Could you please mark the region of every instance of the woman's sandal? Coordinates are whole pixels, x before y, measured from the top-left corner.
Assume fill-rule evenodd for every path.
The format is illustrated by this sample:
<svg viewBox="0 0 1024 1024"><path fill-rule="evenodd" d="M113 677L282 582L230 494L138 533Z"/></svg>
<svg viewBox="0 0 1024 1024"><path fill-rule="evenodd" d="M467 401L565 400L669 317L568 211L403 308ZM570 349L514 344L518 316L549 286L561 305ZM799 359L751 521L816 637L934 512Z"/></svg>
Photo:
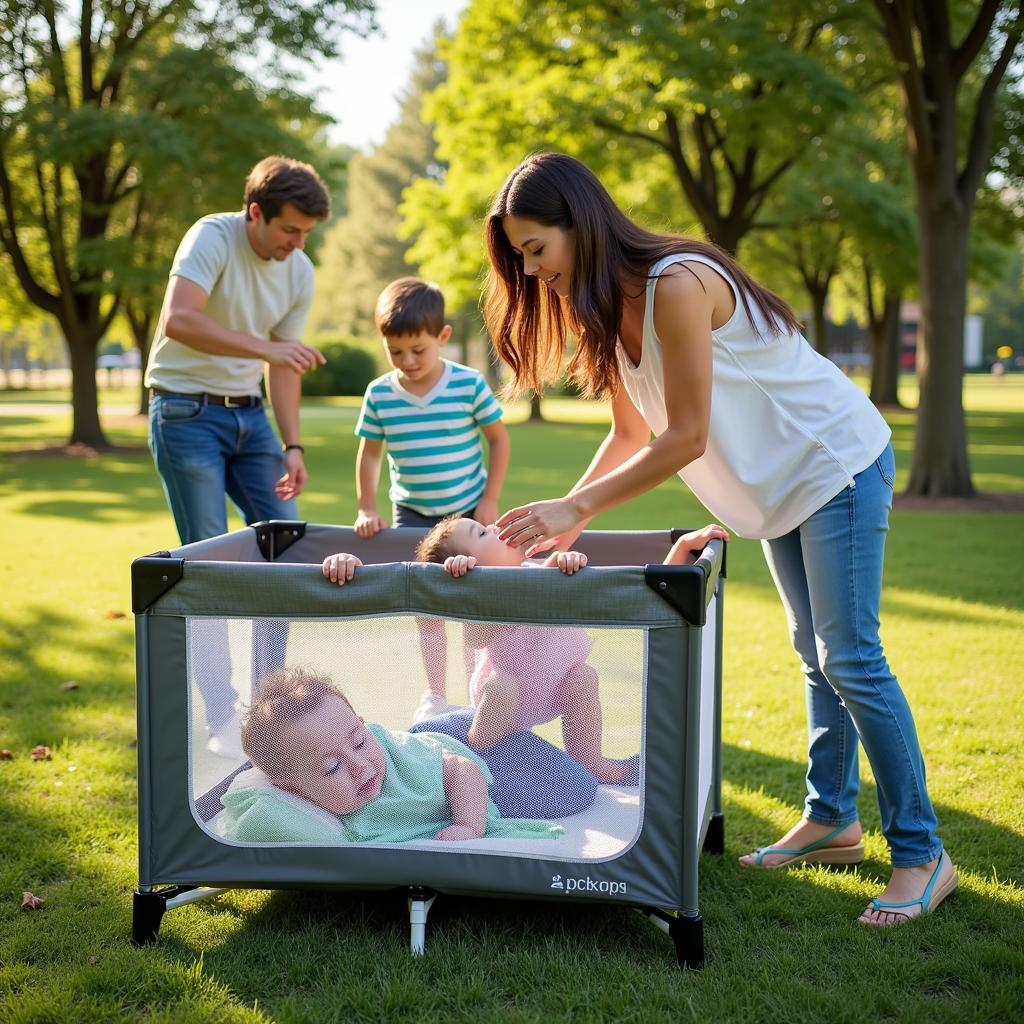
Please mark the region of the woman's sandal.
<svg viewBox="0 0 1024 1024"><path fill-rule="evenodd" d="M754 850L755 859L753 865L771 870L784 868L796 864L851 865L861 863L864 858L864 847L862 842L847 845L828 847L823 845L851 826L849 822L840 826L820 839L801 848L766 847ZM763 860L768 855L788 855L786 859L776 863L764 864Z"/></svg>
<svg viewBox="0 0 1024 1024"><path fill-rule="evenodd" d="M884 901L879 898L872 898L866 909L878 913L888 913L898 915L896 919L883 922L858 920L867 927L886 927L903 924L932 911L958 886L958 876L954 868L952 875L941 885L937 885L944 858L948 859L948 855L943 850L937 864L922 895L917 899L901 902ZM907 914L903 908L921 905L921 912L916 915Z"/></svg>

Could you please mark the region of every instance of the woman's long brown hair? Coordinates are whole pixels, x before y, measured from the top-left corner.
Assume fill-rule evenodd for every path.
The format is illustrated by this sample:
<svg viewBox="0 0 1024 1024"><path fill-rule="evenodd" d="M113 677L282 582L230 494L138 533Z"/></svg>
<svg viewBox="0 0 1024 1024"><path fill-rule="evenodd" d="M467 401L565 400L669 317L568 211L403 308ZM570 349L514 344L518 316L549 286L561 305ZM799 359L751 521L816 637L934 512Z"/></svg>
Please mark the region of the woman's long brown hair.
<svg viewBox="0 0 1024 1024"><path fill-rule="evenodd" d="M490 263L483 309L484 319L496 351L514 374L505 391L511 395L528 388L540 392L544 385L559 378L567 334L572 333L578 341L566 373L585 397L615 392L619 379L615 350L622 314L625 281L647 279L652 265L669 254L692 253L710 257L733 277L748 317L756 306L773 336L801 326L786 302L754 281L727 252L712 244L679 236L654 233L637 225L619 209L595 175L580 162L562 153L533 154L511 173L492 203L486 222L485 239ZM534 277L525 275L521 261L504 232L501 219L509 215L575 232L575 257L568 300L562 300Z"/></svg>

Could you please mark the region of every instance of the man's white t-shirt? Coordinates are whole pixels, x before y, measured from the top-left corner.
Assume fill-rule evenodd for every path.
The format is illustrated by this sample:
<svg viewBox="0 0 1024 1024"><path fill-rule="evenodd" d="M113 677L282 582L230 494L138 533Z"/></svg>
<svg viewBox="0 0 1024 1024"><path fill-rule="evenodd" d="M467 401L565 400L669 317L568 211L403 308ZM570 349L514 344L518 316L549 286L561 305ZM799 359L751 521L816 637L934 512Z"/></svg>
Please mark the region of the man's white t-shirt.
<svg viewBox="0 0 1024 1024"><path fill-rule="evenodd" d="M312 301L314 282L313 265L303 251L295 250L284 261L261 259L253 249L247 235L245 215L241 212L207 215L191 227L180 243L169 276L181 276L200 286L209 296L204 312L222 326L265 339L275 336L300 341ZM166 336L162 316L153 341L145 379L146 386L187 394L207 393L234 396L257 395L264 364L259 358L207 354Z"/></svg>

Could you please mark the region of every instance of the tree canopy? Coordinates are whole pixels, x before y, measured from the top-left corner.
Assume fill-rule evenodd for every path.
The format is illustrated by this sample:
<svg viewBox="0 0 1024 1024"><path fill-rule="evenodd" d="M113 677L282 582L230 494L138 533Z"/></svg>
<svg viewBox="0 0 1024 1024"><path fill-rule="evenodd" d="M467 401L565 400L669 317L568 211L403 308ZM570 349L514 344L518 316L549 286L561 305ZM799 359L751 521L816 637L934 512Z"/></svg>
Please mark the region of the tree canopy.
<svg viewBox="0 0 1024 1024"><path fill-rule="evenodd" d="M99 5L85 2L75 14L50 2L0 2L0 244L8 255L19 286L30 301L59 322L72 362L74 415L71 440L99 446L105 443L96 406L94 365L97 346L124 303L126 288L137 287L147 270L137 262L146 233L155 247L171 229L169 210L193 210L192 197L207 198L244 157L249 164L287 141L290 150L303 149L298 132L315 121L311 101L302 97L278 53L303 61L335 55L341 32L372 29L372 0L312 0L288 4L234 0L214 5L174 0L158 5L115 0Z"/></svg>

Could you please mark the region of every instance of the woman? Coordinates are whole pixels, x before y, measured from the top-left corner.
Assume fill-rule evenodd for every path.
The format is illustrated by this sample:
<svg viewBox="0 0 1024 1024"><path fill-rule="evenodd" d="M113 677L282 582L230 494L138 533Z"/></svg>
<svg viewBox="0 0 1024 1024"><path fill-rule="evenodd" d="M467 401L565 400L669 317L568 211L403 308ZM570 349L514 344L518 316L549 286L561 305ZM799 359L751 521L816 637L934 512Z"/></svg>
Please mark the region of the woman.
<svg viewBox="0 0 1024 1024"><path fill-rule="evenodd" d="M647 232L623 214L594 175L579 162L560 154L532 155L509 176L490 209L486 229L490 271L484 314L496 348L513 373L512 389L538 388L559 375L567 332L578 338L568 371L585 395L609 394L613 425L586 472L566 496L512 509L498 519L502 539L530 553L571 544L593 515L640 495L677 472L713 515L742 536L759 538L789 619L792 639L806 676L809 737L808 792L802 818L778 843L739 858L746 867L777 868L800 863L858 863L864 856L857 810L859 734L871 763L893 866L890 882L858 919L867 926L900 924L935 908L957 886L957 874L938 836L913 719L905 697L885 660L878 634L884 541L892 498L894 463L888 426L860 390L803 339L796 317L783 301L753 281L728 255L711 244Z"/></svg>

